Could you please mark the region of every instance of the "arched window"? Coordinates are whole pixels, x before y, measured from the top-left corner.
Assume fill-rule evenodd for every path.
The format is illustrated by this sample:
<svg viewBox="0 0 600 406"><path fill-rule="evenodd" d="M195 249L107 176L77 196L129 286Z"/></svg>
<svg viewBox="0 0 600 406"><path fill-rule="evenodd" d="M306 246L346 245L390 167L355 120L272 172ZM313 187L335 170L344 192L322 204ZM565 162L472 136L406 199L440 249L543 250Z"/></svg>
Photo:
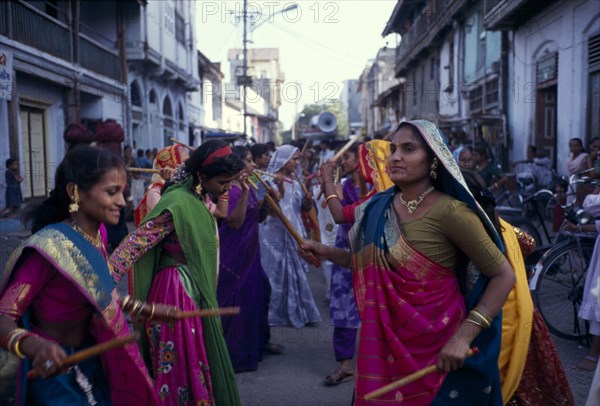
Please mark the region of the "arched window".
<svg viewBox="0 0 600 406"><path fill-rule="evenodd" d="M185 126L184 111L183 106L181 102L179 102L178 105L178 114L179 128L180 130L184 130Z"/></svg>
<svg viewBox="0 0 600 406"><path fill-rule="evenodd" d="M169 117L173 117L173 113L171 100L170 100L169 96L166 96L164 101L163 108L163 115Z"/></svg>
<svg viewBox="0 0 600 406"><path fill-rule="evenodd" d="M133 81L130 86L130 90L131 102L132 106L142 107L142 101L140 89L138 84L137 81Z"/></svg>
<svg viewBox="0 0 600 406"><path fill-rule="evenodd" d="M153 88L149 94L149 102L152 104L156 104L157 100L156 93Z"/></svg>

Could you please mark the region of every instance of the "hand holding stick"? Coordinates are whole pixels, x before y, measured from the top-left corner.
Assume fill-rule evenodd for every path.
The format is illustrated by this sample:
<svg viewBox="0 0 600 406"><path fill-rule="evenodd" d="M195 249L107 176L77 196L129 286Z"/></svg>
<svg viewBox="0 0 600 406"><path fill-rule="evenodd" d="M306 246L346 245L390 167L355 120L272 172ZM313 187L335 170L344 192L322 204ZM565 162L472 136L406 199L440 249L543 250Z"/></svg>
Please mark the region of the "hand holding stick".
<svg viewBox="0 0 600 406"><path fill-rule="evenodd" d="M355 137L351 137L347 143L336 153L332 159L334 162L338 160L360 137L361 136L356 135Z"/></svg>
<svg viewBox="0 0 600 406"><path fill-rule="evenodd" d="M436 371L437 371L436 365L430 365L405 377L395 381L378 389L368 393L363 398L368 401L372 400L392 391L400 388ZM472 356L478 353L479 351L477 347L472 347L467 353L466 357Z"/></svg>
<svg viewBox="0 0 600 406"><path fill-rule="evenodd" d="M304 242L301 235L297 232L287 218L273 199L269 193L265 194L265 199L269 204L270 208L272 209L276 216L280 219L284 226L290 233L295 240L300 247ZM258 173L254 173L257 177L265 186L268 191L273 191L264 180L260 176ZM318 260L311 263L316 267L320 267L320 262Z"/></svg>
<svg viewBox="0 0 600 406"><path fill-rule="evenodd" d="M66 358L61 367L69 367L86 360L100 355L113 349L122 347L131 342L133 342L139 338L139 332L125 337L118 338L99 344L89 347ZM36 370L30 370L27 374L27 379L33 379L39 376Z"/></svg>

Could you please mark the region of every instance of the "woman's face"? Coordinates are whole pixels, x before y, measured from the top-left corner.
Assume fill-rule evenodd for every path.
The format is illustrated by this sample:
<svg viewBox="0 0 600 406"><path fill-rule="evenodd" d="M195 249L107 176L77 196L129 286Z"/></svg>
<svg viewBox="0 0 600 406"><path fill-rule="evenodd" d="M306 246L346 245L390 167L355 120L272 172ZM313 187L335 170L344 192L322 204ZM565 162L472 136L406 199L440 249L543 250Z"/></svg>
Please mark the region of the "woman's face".
<svg viewBox="0 0 600 406"><path fill-rule="evenodd" d="M282 171L289 174L295 172L298 166L300 159L301 155L300 152L296 151L292 156L285 164L282 168Z"/></svg>
<svg viewBox="0 0 600 406"><path fill-rule="evenodd" d="M600 156L600 140L593 140L595 141L590 144L590 153L593 157L597 157Z"/></svg>
<svg viewBox="0 0 600 406"><path fill-rule="evenodd" d="M261 155L256 159L255 163L257 167L257 168L262 169L266 168L268 166L270 159L271 156L269 151L267 151Z"/></svg>
<svg viewBox="0 0 600 406"><path fill-rule="evenodd" d="M582 146L578 140L570 140L569 143L569 148L571 153L576 156L580 154L582 151Z"/></svg>
<svg viewBox="0 0 600 406"><path fill-rule="evenodd" d="M216 197L221 195L228 191L231 187L231 183L238 175L221 174L207 179L207 178L202 177L202 182L201 180L202 188L205 190L212 196Z"/></svg>
<svg viewBox="0 0 600 406"><path fill-rule="evenodd" d="M484 162L484 157L476 151L473 151L472 154L472 160L475 165L478 165Z"/></svg>
<svg viewBox="0 0 600 406"><path fill-rule="evenodd" d="M121 168L114 168L103 175L97 183L92 188L87 191L79 190L79 214L87 218L87 221L104 223L108 225L116 225L119 221L120 211L126 204L123 193L126 184L127 176L125 170Z"/></svg>
<svg viewBox="0 0 600 406"><path fill-rule="evenodd" d="M249 174L253 172L256 167L256 166L253 160L252 155L250 151L247 151L246 155L243 161L245 165L244 171Z"/></svg>
<svg viewBox="0 0 600 406"><path fill-rule="evenodd" d="M357 156L355 152L346 151L342 156L341 160L341 164L342 170L345 175L352 173L356 168L358 164Z"/></svg>
<svg viewBox="0 0 600 406"><path fill-rule="evenodd" d="M473 153L469 150L464 150L459 156L459 167L462 169L471 170L473 167Z"/></svg>
<svg viewBox="0 0 600 406"><path fill-rule="evenodd" d="M406 184L420 181L424 178L429 176L430 165L427 154L426 146L414 135L412 130L408 127L403 127L394 134L390 147L392 152L388 160L388 166L391 180L396 184Z"/></svg>

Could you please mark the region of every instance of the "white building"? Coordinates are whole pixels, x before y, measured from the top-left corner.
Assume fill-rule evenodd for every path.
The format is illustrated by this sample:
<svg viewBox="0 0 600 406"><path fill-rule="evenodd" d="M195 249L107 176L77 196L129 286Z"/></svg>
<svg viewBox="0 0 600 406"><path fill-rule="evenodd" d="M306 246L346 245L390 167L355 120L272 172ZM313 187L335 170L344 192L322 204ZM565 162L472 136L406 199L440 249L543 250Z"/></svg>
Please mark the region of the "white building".
<svg viewBox="0 0 600 406"><path fill-rule="evenodd" d="M534 4L525 0L503 0L489 3L485 11L485 24L488 29L508 30L512 38L512 50L508 56L510 69L508 93L508 126L514 140L513 156L516 160L524 158L528 145L536 145L539 149L544 149L553 160L559 173L566 173L566 161L569 155L568 142L570 138L581 138L586 146L590 138L600 136L600 2L596 0L567 0Z"/></svg>
<svg viewBox="0 0 600 406"><path fill-rule="evenodd" d="M200 120L201 106L189 104L194 101L188 97L188 92L197 92L200 86L194 24L196 3L192 1L153 0L142 6L135 2L124 3L122 7L127 7L127 18L126 45L131 107L131 142L138 148L161 148L170 143L169 138L174 137L186 143L194 143L194 129L201 126Z"/></svg>

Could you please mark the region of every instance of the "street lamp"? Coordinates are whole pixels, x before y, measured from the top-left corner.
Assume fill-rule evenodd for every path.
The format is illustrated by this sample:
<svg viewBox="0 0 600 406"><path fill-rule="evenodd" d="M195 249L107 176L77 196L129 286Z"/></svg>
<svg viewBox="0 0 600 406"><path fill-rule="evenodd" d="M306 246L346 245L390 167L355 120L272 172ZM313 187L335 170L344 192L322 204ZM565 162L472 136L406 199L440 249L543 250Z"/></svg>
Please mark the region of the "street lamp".
<svg viewBox="0 0 600 406"><path fill-rule="evenodd" d="M248 69L247 46L248 41L247 36L248 31L247 26L247 0L243 0L243 7L242 15L243 19L243 60L242 75L238 76L237 83L242 86L243 108L243 132L247 139L251 137L246 133L247 129L247 125L246 121L247 113L246 88L252 84L252 78L248 74ZM255 30L260 26L271 19L275 15L293 10L298 8L298 4L293 4L283 9L272 13L263 20L254 25L251 29L251 32Z"/></svg>

